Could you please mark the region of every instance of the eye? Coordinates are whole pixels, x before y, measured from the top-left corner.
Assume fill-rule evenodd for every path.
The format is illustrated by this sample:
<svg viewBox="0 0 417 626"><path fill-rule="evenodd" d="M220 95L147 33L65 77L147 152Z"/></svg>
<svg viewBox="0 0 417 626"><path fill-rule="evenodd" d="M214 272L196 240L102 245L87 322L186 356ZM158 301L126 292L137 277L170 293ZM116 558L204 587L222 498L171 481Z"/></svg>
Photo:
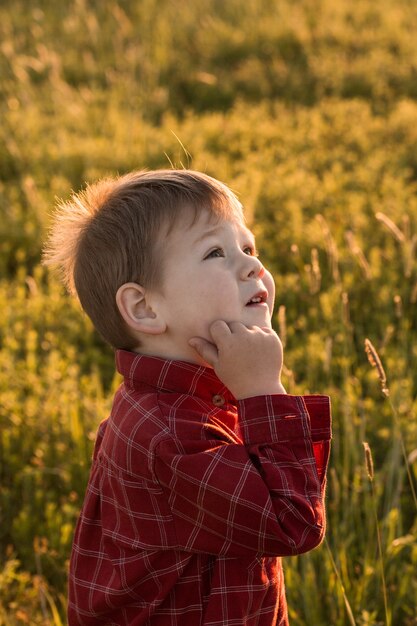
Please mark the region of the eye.
<svg viewBox="0 0 417 626"><path fill-rule="evenodd" d="M259 256L258 252L254 246L248 245L243 248L244 253L251 256L255 256L257 257Z"/></svg>
<svg viewBox="0 0 417 626"><path fill-rule="evenodd" d="M209 252L209 254L204 258L206 259L213 258L217 258L224 257L224 252L222 248L216 248Z"/></svg>

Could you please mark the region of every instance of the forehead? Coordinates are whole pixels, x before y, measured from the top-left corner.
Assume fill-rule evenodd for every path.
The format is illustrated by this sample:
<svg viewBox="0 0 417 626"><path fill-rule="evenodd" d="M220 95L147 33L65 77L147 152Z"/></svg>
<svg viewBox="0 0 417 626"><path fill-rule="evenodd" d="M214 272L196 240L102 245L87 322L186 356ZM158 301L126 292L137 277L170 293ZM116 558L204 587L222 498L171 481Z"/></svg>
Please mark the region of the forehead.
<svg viewBox="0 0 417 626"><path fill-rule="evenodd" d="M203 210L192 220L185 218L175 225L172 234L174 235L173 240L177 239L186 240L189 245L197 244L209 237L219 235L226 232L230 235L234 235L237 237L246 236L252 239L255 237L246 225L244 221L243 215L232 215L224 217L216 215L209 211Z"/></svg>
<svg viewBox="0 0 417 626"><path fill-rule="evenodd" d="M199 223L190 231L190 237L196 245L208 238L222 235L223 234L240 239L241 237L248 238L251 240L254 239L254 235L243 222L234 220L219 220L215 222Z"/></svg>

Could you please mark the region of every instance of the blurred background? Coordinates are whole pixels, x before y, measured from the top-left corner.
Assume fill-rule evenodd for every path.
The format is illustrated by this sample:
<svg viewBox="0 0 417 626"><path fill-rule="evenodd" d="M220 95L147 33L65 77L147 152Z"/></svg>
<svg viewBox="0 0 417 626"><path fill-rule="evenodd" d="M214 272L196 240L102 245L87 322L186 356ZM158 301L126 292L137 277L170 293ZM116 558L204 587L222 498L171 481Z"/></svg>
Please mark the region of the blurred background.
<svg viewBox="0 0 417 626"><path fill-rule="evenodd" d="M284 383L289 393L327 393L333 398L334 438L328 477L326 542L314 552L284 561L291 626L417 625L417 517L416 513L417 431L417 3L413 0L106 0L0 0L0 625L65 625L66 571L74 526L83 497L97 425L108 415L112 393L120 381L114 376L113 355L54 276L40 266L41 251L55 203L100 177L140 168L177 167L199 169L228 183L239 196L258 240L262 261L273 271L277 286L275 325L285 345ZM379 371L368 359L363 346L367 337L374 345L373 364L380 357ZM370 444L367 466L362 442Z"/></svg>

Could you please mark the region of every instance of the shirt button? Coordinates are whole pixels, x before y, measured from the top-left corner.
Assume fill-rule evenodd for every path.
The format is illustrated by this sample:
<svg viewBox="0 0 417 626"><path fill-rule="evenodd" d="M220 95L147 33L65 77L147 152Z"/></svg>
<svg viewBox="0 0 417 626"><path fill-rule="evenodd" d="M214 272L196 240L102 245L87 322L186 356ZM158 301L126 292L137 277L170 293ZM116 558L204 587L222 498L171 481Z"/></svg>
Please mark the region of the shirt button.
<svg viewBox="0 0 417 626"><path fill-rule="evenodd" d="M225 400L223 396L219 394L217 394L213 396L212 400L214 405L219 407L224 405L225 404Z"/></svg>

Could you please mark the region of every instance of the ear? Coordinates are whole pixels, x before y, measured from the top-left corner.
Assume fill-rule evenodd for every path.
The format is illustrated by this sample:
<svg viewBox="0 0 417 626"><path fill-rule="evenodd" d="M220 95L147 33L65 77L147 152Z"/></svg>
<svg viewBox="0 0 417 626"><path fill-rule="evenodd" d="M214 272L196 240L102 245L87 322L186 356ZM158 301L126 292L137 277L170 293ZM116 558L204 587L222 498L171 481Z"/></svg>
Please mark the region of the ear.
<svg viewBox="0 0 417 626"><path fill-rule="evenodd" d="M157 314L150 304L147 294L144 288L138 284L132 282L123 284L118 290L116 296L116 301L119 311L127 325L131 328L141 333L155 335L164 333L166 329L166 323Z"/></svg>

